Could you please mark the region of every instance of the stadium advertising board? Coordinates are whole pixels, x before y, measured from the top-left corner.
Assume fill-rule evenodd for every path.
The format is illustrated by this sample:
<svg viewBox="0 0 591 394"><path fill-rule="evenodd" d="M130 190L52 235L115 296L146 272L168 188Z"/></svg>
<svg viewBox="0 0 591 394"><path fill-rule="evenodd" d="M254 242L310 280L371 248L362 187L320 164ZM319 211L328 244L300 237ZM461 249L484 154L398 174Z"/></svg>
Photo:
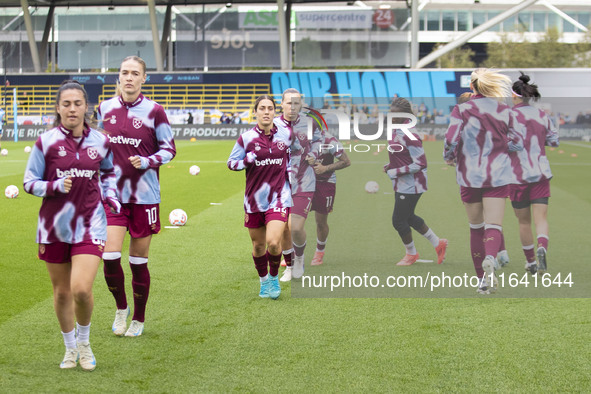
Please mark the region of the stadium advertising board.
<svg viewBox="0 0 591 394"><path fill-rule="evenodd" d="M172 125L173 137L180 140L195 138L205 140L220 140L235 139L241 134L253 127L253 125L247 124L228 125L222 124L204 125ZM559 132L562 139L581 139L591 135L591 126L562 125ZM47 130L51 126L31 125L20 125L17 130L19 141L35 141L41 134ZM447 130L447 126L427 124L418 124L413 131L422 137L431 136L437 139L442 139ZM14 138L14 131L10 124L4 129L3 139L10 140ZM375 133L376 125L369 125L358 130L358 134L371 133ZM386 140L386 133L384 133L374 140ZM329 131L338 135L338 130L329 126ZM360 140L354 133L351 140ZM360 141L368 141L366 138ZM369 145L366 142L364 146ZM354 145L351 149L355 149Z"/></svg>
<svg viewBox="0 0 591 394"><path fill-rule="evenodd" d="M357 10L353 11L311 11L299 12L296 14L297 18L298 28L323 29L371 29L373 22L373 10Z"/></svg>
<svg viewBox="0 0 591 394"><path fill-rule="evenodd" d="M373 21L373 10L332 10L330 11L302 11L292 14L292 22L298 28L321 29L371 29ZM269 10L249 10L248 12L239 12L239 28L252 29L267 28L276 29L278 25L277 18L277 11Z"/></svg>
<svg viewBox="0 0 591 394"><path fill-rule="evenodd" d="M178 116L171 116L170 122L181 128L176 138L235 138L235 133L225 136L216 131L223 113L239 114L240 120L233 123L243 124L252 121L249 115L252 101L258 94L271 93L279 102L284 89L295 88L301 92L307 105L324 113L328 125L332 127L338 121L336 116L328 114L326 110L345 112L349 115L364 112L368 118L380 113L384 114L384 125L391 100L395 96L409 98L421 114L417 113L417 131L439 137L443 135L448 121L447 117L461 93L468 91L470 71L371 71L327 71L262 72L242 73L148 73L146 88L155 87L148 96L163 104L171 115L178 112ZM543 96L541 107L552 115L561 129L561 138L580 138L589 135L591 99L591 70L525 70L538 85ZM87 90L91 107L96 107L101 96L113 94L117 73L93 74L25 75L7 75L11 88L37 95L36 90L39 85L59 85L64 79L75 79L82 83ZM52 95L36 98L27 109L18 108L19 138L34 138L40 126L49 124L54 111L51 104L37 110L35 103L51 103L54 99ZM197 89L201 96L213 86L216 90L208 97L207 104L197 104L192 92L174 99L182 105L167 104L168 85L182 85L187 92ZM5 138L12 128L11 102L6 117ZM240 102L220 101L220 97L237 97L240 93ZM510 70L505 72L514 80L520 75L517 70ZM193 112L193 125L188 125L188 112ZM355 138L353 127L354 116L351 116L351 137ZM160 85L166 97L156 96ZM194 132L186 131L192 127L196 128ZM208 131L197 127L211 127ZM375 129L368 129L368 133L375 133ZM23 123L30 123L25 127L19 127ZM369 120L368 124L378 124ZM367 123L360 119L359 124ZM252 88L257 85L256 93Z"/></svg>

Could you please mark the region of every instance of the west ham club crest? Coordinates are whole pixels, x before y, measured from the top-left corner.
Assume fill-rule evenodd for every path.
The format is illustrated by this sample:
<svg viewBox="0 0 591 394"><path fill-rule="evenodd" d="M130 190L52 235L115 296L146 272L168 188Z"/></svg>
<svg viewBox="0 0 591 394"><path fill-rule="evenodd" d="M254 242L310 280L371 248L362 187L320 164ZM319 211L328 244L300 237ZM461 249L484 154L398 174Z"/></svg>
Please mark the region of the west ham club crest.
<svg viewBox="0 0 591 394"><path fill-rule="evenodd" d="M88 157L94 160L95 159L98 157L98 152L96 148L92 147L88 147L87 150Z"/></svg>
<svg viewBox="0 0 591 394"><path fill-rule="evenodd" d="M143 122L142 120L138 118L134 118L132 122L134 128L138 129L143 126Z"/></svg>

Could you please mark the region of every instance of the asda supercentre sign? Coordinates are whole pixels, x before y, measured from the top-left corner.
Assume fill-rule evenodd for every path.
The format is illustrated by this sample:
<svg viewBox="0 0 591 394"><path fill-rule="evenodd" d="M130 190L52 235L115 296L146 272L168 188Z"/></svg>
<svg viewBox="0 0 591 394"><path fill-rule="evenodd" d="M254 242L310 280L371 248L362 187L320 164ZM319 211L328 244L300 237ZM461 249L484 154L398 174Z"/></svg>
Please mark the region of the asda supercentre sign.
<svg viewBox="0 0 591 394"><path fill-rule="evenodd" d="M373 11L369 10L341 11L338 10L334 11L303 11L292 14L290 22L300 28L325 28L336 29L340 28L355 29L367 29L371 28ZM277 28L278 24L277 15L277 11L265 10L252 10L239 13L239 27L256 29L265 28Z"/></svg>

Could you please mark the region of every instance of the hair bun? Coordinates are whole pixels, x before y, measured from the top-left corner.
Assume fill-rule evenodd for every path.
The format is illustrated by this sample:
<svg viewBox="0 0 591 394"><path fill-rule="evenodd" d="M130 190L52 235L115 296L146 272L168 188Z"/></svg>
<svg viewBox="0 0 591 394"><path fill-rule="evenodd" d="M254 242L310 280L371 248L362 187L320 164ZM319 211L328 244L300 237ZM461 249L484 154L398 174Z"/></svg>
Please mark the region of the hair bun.
<svg viewBox="0 0 591 394"><path fill-rule="evenodd" d="M530 77L528 75L524 74L522 74L519 78L523 83L528 84L529 80L530 82Z"/></svg>

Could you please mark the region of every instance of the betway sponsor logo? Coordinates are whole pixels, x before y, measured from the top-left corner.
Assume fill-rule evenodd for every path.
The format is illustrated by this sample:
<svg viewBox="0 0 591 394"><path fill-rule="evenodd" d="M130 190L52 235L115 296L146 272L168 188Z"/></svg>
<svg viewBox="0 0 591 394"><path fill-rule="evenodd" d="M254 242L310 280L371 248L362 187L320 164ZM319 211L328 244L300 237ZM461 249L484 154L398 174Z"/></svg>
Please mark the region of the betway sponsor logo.
<svg viewBox="0 0 591 394"><path fill-rule="evenodd" d="M141 139L134 138L130 138L119 135L119 136L114 137L110 136L108 136L110 142L116 144L120 144L133 145L136 149L142 141Z"/></svg>
<svg viewBox="0 0 591 394"><path fill-rule="evenodd" d="M64 178L69 176L72 177L78 178L85 177L91 179L94 175L97 172L93 170L83 170L75 168L74 168L67 170L63 171L59 169L56 169L56 174L58 178Z"/></svg>
<svg viewBox="0 0 591 394"><path fill-rule="evenodd" d="M274 159L267 158L263 160L255 160L255 165L258 166L277 165L282 165L283 161L283 158L280 158Z"/></svg>

